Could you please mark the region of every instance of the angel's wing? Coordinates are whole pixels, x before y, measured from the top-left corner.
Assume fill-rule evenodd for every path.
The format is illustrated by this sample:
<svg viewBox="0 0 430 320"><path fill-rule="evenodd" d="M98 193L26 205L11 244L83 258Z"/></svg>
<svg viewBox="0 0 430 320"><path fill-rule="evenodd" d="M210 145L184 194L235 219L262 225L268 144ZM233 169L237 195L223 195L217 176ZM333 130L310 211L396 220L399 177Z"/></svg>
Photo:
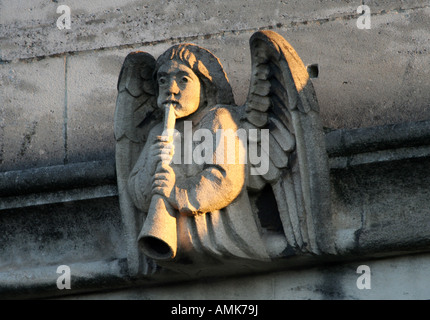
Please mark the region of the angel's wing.
<svg viewBox="0 0 430 320"><path fill-rule="evenodd" d="M254 34L250 40L252 63L251 85L247 99L245 117L242 125L247 129L269 129L268 141L258 137L258 142L265 157L270 163L267 172L252 166L247 187L251 190L261 190L270 183L276 201L285 236L289 246L302 252L319 253L321 249L318 244L316 225L319 216L326 214L329 194L328 165L323 133L318 114L319 110L315 93L305 66L291 45L280 35L272 31L261 31Z"/></svg>
<svg viewBox="0 0 430 320"><path fill-rule="evenodd" d="M118 93L114 121L114 130L116 142L116 151L115 149L118 190L122 217L127 244L127 257L130 274L135 275L141 272L147 273L147 270L141 270L147 263L142 263L137 246L138 231L142 220L127 191L127 182L131 171L144 145L148 134L154 123L160 120L156 108L155 83L152 76L154 71L156 62L153 56L144 52L131 52L125 59L118 80Z"/></svg>

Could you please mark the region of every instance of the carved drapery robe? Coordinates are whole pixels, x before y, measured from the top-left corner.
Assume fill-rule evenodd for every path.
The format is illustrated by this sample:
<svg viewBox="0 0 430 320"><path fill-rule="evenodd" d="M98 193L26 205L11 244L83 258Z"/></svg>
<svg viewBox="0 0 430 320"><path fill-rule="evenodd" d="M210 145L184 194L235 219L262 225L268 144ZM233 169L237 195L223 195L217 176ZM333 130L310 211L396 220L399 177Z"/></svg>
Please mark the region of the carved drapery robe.
<svg viewBox="0 0 430 320"><path fill-rule="evenodd" d="M175 261L179 262L183 259L194 262L202 262L209 257L218 258L239 258L263 260L269 260L248 196L246 186L248 167L246 163L246 144L235 135L234 163L230 163L228 144L221 146L216 145L217 130L230 130L237 132L240 115L234 106L223 106L219 105L212 108L206 108L184 119L178 119L175 128L180 134L181 142L179 148L184 146L190 141L184 141L184 127L185 121L192 121L192 127L193 133L199 129L209 129L213 138L213 154L212 161L206 161L201 164L196 164L193 159L192 164L185 164L184 158L185 152L181 150L181 162L170 164L176 175L176 183L174 189L177 209L176 214L178 241L178 253ZM157 125L150 132L143 150L130 175L128 186L131 197L136 206L143 212L147 214L151 198L152 177L149 171L148 164L149 148L156 142L156 136L161 135L163 129L161 125ZM216 156L215 149L224 147L224 161L220 161ZM201 141L193 142L193 151ZM175 151L178 147L175 142ZM240 160L241 155L245 158Z"/></svg>

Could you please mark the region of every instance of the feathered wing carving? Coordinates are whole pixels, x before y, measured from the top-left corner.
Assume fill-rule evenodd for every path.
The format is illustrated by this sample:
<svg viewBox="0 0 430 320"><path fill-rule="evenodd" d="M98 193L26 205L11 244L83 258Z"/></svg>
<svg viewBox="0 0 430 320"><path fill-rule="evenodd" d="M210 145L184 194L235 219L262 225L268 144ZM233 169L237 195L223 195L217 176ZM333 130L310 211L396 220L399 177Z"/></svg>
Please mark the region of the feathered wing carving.
<svg viewBox="0 0 430 320"><path fill-rule="evenodd" d="M268 172L263 172L256 166L250 165L251 172L247 186L251 190L260 190L269 183L273 190L288 245L301 252L320 253L321 249L317 240L317 228L318 218L326 213L329 204L328 165L322 129L318 114L319 110L315 93L306 68L292 46L280 35L272 31L261 31L254 34L250 40L252 63L251 83L246 105L246 110L242 125L247 129L270 129L268 142L258 138L259 147L266 155L270 162Z"/></svg>
<svg viewBox="0 0 430 320"><path fill-rule="evenodd" d="M118 80L118 93L114 121L114 130L116 142L116 148L115 152L116 160L117 179L121 212L127 244L127 256L130 275L149 272L141 268L147 268L151 265L140 260L144 258L139 253L137 243L138 232L142 223L142 215L134 205L127 191L127 182L131 171L145 143L149 131L155 123L161 119L156 106L156 90L153 74L156 62L153 56L145 52L131 52L125 59Z"/></svg>

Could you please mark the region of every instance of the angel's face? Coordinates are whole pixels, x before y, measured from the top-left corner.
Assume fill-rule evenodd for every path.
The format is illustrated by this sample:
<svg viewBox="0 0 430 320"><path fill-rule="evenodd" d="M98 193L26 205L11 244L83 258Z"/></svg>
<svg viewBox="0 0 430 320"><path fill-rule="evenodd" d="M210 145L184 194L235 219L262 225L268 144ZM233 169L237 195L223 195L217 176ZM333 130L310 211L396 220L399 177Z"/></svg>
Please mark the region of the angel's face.
<svg viewBox="0 0 430 320"><path fill-rule="evenodd" d="M200 104L200 98L201 88L200 81L196 74L187 66L179 62L173 60L169 60L160 67L157 73L157 80L159 91L157 101L158 106L161 108L170 103L174 104L176 118L180 118L185 117L195 112L198 108Z"/></svg>

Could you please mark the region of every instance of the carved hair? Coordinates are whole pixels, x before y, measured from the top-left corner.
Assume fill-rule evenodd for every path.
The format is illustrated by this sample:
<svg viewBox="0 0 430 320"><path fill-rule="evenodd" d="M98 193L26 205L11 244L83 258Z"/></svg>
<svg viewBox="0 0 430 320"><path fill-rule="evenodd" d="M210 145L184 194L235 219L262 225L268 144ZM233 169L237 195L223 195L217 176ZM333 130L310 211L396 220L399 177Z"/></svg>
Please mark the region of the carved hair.
<svg viewBox="0 0 430 320"><path fill-rule="evenodd" d="M162 54L157 60L154 75L155 78L159 68L168 61L173 60L182 63L191 69L200 80L205 93L206 100L209 106L218 104L235 105L233 94L226 74L219 59L207 50L198 46L191 44L180 44L172 47Z"/></svg>

